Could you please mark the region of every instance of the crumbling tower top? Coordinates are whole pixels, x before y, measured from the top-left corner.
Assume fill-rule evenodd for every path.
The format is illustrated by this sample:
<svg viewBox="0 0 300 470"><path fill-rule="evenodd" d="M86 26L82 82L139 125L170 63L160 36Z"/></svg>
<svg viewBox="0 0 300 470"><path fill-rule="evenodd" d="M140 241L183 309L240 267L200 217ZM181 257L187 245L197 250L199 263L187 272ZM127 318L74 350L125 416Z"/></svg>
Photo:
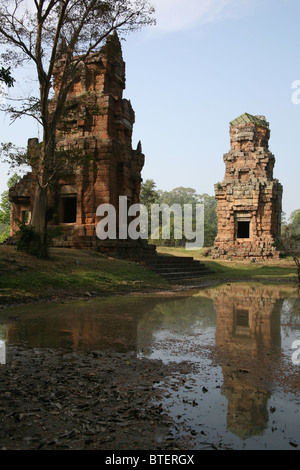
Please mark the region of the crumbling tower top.
<svg viewBox="0 0 300 470"><path fill-rule="evenodd" d="M249 152L257 151L255 150L261 146L264 150L268 150L269 145L268 145L270 134L269 124L264 116L253 116L245 112L243 115L230 122L230 131L231 149Z"/></svg>
<svg viewBox="0 0 300 470"><path fill-rule="evenodd" d="M76 77L74 84L70 87L69 94L74 96L78 96L83 93L91 92L95 92L99 94L109 94L118 98L122 99L126 81L125 72L125 63L123 59L121 43L116 32L107 37L106 42L98 51L87 55L74 56L73 61ZM59 59L56 62L54 72L54 85L55 97L59 93L62 74L63 74L66 59L62 52ZM60 46L63 48L63 44Z"/></svg>
<svg viewBox="0 0 300 470"><path fill-rule="evenodd" d="M231 148L229 152L224 155L224 162L226 166L225 175L225 180L230 180L249 181L250 178L273 180L273 170L275 163L275 157L269 150L269 143L270 133L269 124L264 116L253 116L245 112L243 115L230 122L230 142Z"/></svg>

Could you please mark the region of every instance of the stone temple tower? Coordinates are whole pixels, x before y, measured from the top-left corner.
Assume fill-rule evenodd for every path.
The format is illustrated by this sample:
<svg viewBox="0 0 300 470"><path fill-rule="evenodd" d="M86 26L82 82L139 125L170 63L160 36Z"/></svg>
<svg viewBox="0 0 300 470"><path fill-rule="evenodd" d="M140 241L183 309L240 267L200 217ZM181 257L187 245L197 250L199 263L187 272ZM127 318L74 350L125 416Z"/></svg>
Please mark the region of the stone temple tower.
<svg viewBox="0 0 300 470"><path fill-rule="evenodd" d="M231 149L224 155L225 175L223 182L215 184L215 196L217 200L218 234L215 240L214 251L216 256L224 258L245 259L249 258L262 259L279 258L279 253L274 246L274 242L280 234L281 226L282 196L282 186L277 179L272 178L275 161L275 157L269 150L268 144L270 135L269 125L264 116L255 116L245 113L230 123L230 131Z"/></svg>
<svg viewBox="0 0 300 470"><path fill-rule="evenodd" d="M74 160L74 165L71 157L59 171L56 180L49 190L47 212L49 226L59 226L64 234L54 240L54 246L76 248L94 248L104 252L116 253L121 255L146 249L142 243L138 245L130 240L98 240L96 233L96 226L99 220L96 214L98 205L111 204L116 210L117 216L119 209L119 196L126 196L128 206L138 203L142 179L141 174L145 159L140 141L136 149L132 147L132 137L135 120L135 113L129 100L122 98L126 82L125 67L120 40L118 34L114 33L107 38L106 44L97 52L92 54L80 61L80 56L73 59L79 59L73 84L68 93L65 112L57 126L56 149L64 154L68 152ZM15 219L29 221L33 209L36 181L34 169L10 190L12 230L11 235L15 234L18 229ZM60 81L65 59L63 55L55 64L53 87L55 95L49 106L50 112L60 91ZM39 144L37 139L28 139L28 152L38 152Z"/></svg>

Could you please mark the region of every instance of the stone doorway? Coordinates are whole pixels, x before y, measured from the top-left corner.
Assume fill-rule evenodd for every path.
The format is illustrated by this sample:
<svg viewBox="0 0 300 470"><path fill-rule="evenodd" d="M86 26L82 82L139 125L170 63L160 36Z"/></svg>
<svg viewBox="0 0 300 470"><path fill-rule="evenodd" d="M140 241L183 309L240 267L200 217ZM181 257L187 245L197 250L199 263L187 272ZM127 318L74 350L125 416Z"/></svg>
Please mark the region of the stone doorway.
<svg viewBox="0 0 300 470"><path fill-rule="evenodd" d="M240 239L249 239L250 237L250 221L238 221L237 224L237 238Z"/></svg>
<svg viewBox="0 0 300 470"><path fill-rule="evenodd" d="M77 196L75 195L68 195L70 196L66 196L61 199L61 223L66 223L64 224L72 223L76 223L77 213Z"/></svg>

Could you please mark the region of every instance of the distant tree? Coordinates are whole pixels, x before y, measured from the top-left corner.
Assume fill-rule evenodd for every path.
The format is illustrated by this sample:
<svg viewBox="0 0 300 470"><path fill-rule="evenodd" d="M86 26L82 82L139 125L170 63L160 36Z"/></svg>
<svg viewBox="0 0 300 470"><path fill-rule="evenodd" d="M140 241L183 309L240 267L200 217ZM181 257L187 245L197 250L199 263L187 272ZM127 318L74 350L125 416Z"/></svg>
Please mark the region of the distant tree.
<svg viewBox="0 0 300 470"><path fill-rule="evenodd" d="M168 191L163 191L159 192L159 202L162 203L169 204L167 205L179 204L183 206L183 204L195 204L199 202L199 197L196 192L193 188L178 187Z"/></svg>
<svg viewBox="0 0 300 470"><path fill-rule="evenodd" d="M148 208L150 208L151 204L157 203L159 198L159 194L157 190L156 189L156 183L151 179L147 179L146 181L141 184L140 199L140 203L145 205Z"/></svg>
<svg viewBox="0 0 300 470"><path fill-rule="evenodd" d="M167 205L179 204L183 207L184 204L191 204L193 207L193 230L196 230L196 204L204 204L204 246L207 247L213 245L217 232L216 199L206 193L199 195L194 188L190 188L178 187L170 191L163 191L159 192L160 195L159 200L160 204L166 203ZM174 230L174 219L172 219L171 232L171 246L184 246L186 242L184 238L180 241L176 241L172 237Z"/></svg>
<svg viewBox="0 0 300 470"><path fill-rule="evenodd" d="M8 105L7 109L13 120L25 116L29 116L37 120L42 127L43 135L41 146L35 160L37 187L31 223L40 237L40 245L39 256L44 257L48 256L47 229L47 219L46 215L48 188L54 178L60 154L56 150L56 133L58 124L66 111L68 94L76 78L81 65L91 53L96 52L110 34L117 31L123 34L138 30L144 26L156 23L153 18L154 8L145 0L1 0L0 9L0 43L8 48L2 56L6 64L16 67L30 62L34 67L38 85L37 93L21 99L21 105ZM61 59L61 72L57 94L53 100L53 79L56 63ZM52 100L50 108L48 100ZM9 78L4 73L4 78Z"/></svg>
<svg viewBox="0 0 300 470"><path fill-rule="evenodd" d="M293 211L291 215L289 220L290 222L290 226L295 233L300 235L300 209L296 209L298 210Z"/></svg>
<svg viewBox="0 0 300 470"><path fill-rule="evenodd" d="M149 211L152 204L167 205L170 207L175 204L179 204L182 209L182 216L184 213L184 204L191 204L193 209L193 214L192 229L196 230L196 204L204 204L204 246L211 246L214 242L217 232L216 201L214 197L207 194L198 195L194 188L176 187L170 191L166 191L156 188L156 183L152 180L147 180L142 184L140 202L145 204ZM171 211L170 220L170 239L166 240L162 238L162 231L163 227L161 222L158 232L156 234L152 234L155 238L154 243L158 245L177 246L185 246L186 240L184 236L180 239L175 239L175 228L178 221ZM149 216L149 236L151 229ZM184 233L183 226L181 231ZM183 217L181 220L183 224Z"/></svg>
<svg viewBox="0 0 300 470"><path fill-rule="evenodd" d="M217 202L214 196L211 196L205 193L199 196L199 202L204 204L204 246L207 247L213 246L215 238L216 238L218 225L216 209L217 207Z"/></svg>
<svg viewBox="0 0 300 470"><path fill-rule="evenodd" d="M281 248L284 252L292 257L295 263L297 270L297 280L300 285L300 234L295 232L292 227L287 227L284 233L281 238L280 242Z"/></svg>
<svg viewBox="0 0 300 470"><path fill-rule="evenodd" d="M0 244L9 236L10 230L10 218L11 204L9 200L9 188L1 194L0 199L0 224L2 225L2 229L0 237ZM21 177L15 173L12 177L10 177L7 184L8 188L13 186L19 181Z"/></svg>
<svg viewBox="0 0 300 470"><path fill-rule="evenodd" d="M140 198L140 203L147 207L148 213L148 233L149 241L152 241L150 240L151 230L151 205L157 203L159 198L159 194L157 190L156 189L156 183L151 179L147 179L144 183L143 181L141 185Z"/></svg>
<svg viewBox="0 0 300 470"><path fill-rule="evenodd" d="M287 255L291 256L295 263L297 270L297 280L300 285L300 208L292 213L289 219L289 224L285 225L281 237L278 239L276 244L277 248Z"/></svg>
<svg viewBox="0 0 300 470"><path fill-rule="evenodd" d="M9 192L10 191L6 190L1 194L0 199L0 223L5 225L9 225L10 223L10 207L11 205L9 199Z"/></svg>
<svg viewBox="0 0 300 470"><path fill-rule="evenodd" d="M284 227L287 223L286 218L286 214L283 210L281 213L281 227L284 228Z"/></svg>
<svg viewBox="0 0 300 470"><path fill-rule="evenodd" d="M177 247L185 246L186 240L184 234L184 224L183 217L184 204L193 204L193 228L195 228L195 205L198 201L197 192L192 188L178 187L168 191L158 190L158 199L157 203L161 206L165 204L170 207L174 205L181 205L181 212L182 216L179 218L172 211L170 214L170 236L167 240L163 238L163 231L164 227L161 219L161 222L158 233L152 235L158 237L155 240L155 244L163 246L170 246ZM181 238L176 238L176 229L177 227L182 234Z"/></svg>

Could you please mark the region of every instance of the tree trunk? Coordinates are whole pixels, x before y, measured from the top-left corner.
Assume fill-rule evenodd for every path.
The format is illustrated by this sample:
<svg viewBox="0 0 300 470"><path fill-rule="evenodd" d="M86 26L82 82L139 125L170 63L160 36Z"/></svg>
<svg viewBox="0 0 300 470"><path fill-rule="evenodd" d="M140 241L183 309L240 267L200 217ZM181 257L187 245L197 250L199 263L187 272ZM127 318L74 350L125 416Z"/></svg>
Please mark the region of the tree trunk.
<svg viewBox="0 0 300 470"><path fill-rule="evenodd" d="M53 157L55 150L55 133L54 128L51 130L44 125L43 144L39 158L37 168L33 171L39 174L36 189L31 224L35 229L37 241L39 245L37 252L37 256L43 258L48 257L47 223L47 208L49 183L51 171L53 174Z"/></svg>
<svg viewBox="0 0 300 470"><path fill-rule="evenodd" d="M47 205L47 188L41 187L38 185L36 190L34 204L33 212L31 221L31 225L35 228L37 239L35 240L36 246L36 253L38 257L43 258L48 257L47 229L47 221L46 217Z"/></svg>
<svg viewBox="0 0 300 470"><path fill-rule="evenodd" d="M37 231L43 233L46 229L46 220L47 198L47 188L43 188L38 185L36 189L32 219L31 224L35 227Z"/></svg>

